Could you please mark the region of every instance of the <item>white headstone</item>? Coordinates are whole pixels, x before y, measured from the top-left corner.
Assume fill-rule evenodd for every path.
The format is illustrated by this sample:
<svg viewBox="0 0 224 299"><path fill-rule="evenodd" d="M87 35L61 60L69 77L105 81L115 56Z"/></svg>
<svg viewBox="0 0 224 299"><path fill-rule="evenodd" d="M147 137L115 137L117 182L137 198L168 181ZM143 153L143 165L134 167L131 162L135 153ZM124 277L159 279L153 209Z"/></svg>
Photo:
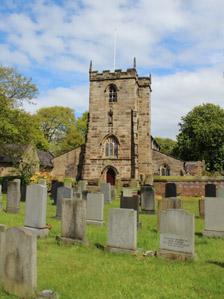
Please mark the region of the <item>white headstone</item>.
<svg viewBox="0 0 224 299"><path fill-rule="evenodd" d="M194 215L189 213L182 209L169 209L161 211L160 218L160 255L161 255L173 258L174 257L183 257L180 259L190 259L194 257L195 246L194 242L195 238L194 236L195 232L194 221Z"/></svg>
<svg viewBox="0 0 224 299"><path fill-rule="evenodd" d="M103 193L99 193L88 193L87 196L87 223L92 224L99 224L99 225L103 224L104 203L104 197Z"/></svg>
<svg viewBox="0 0 224 299"><path fill-rule="evenodd" d="M127 209L111 208L109 214L109 222L108 241L108 245L107 247L109 251L116 252L131 252L136 251L137 247L137 212L131 209Z"/></svg>
<svg viewBox="0 0 224 299"><path fill-rule="evenodd" d="M213 237L224 237L224 202L223 198L213 197L208 197L210 198L205 198L205 226L203 234L206 236Z"/></svg>

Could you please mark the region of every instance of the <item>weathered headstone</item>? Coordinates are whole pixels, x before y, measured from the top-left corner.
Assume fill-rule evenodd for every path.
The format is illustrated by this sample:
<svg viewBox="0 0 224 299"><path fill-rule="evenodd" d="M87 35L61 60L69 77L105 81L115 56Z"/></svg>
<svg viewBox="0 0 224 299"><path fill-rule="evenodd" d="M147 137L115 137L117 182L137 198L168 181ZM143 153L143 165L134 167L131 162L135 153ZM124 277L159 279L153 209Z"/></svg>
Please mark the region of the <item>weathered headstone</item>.
<svg viewBox="0 0 224 299"><path fill-rule="evenodd" d="M176 197L177 195L176 184L174 183L166 183L165 186L165 195L166 199L168 197Z"/></svg>
<svg viewBox="0 0 224 299"><path fill-rule="evenodd" d="M7 293L15 295L19 297L26 298L32 298L35 294L35 289L37 285L37 273L36 264L37 252L36 237L30 233L21 228L8 228L5 233L5 240L4 253L2 258L3 264L3 275L2 279L4 288Z"/></svg>
<svg viewBox="0 0 224 299"><path fill-rule="evenodd" d="M205 226L204 230L203 235L210 237L220 237L224 238L224 202L223 198L213 197L215 198L205 198Z"/></svg>
<svg viewBox="0 0 224 299"><path fill-rule="evenodd" d="M124 197L131 197L135 194L137 193L132 189L134 188L124 187L122 189L122 193Z"/></svg>
<svg viewBox="0 0 224 299"><path fill-rule="evenodd" d="M108 251L115 252L135 252L137 248L137 214L135 210L129 209L124 209L112 208L109 212L109 223L108 240L107 247Z"/></svg>
<svg viewBox="0 0 224 299"><path fill-rule="evenodd" d="M205 212L205 200L203 199L199 199L198 203L199 205L199 216L202 218L204 218Z"/></svg>
<svg viewBox="0 0 224 299"><path fill-rule="evenodd" d="M111 184L109 183L101 183L100 186L100 192L104 194L104 201L107 202L111 202Z"/></svg>
<svg viewBox="0 0 224 299"><path fill-rule="evenodd" d="M205 197L216 197L216 185L214 184L208 183L210 184L206 184L205 187Z"/></svg>
<svg viewBox="0 0 224 299"><path fill-rule="evenodd" d="M43 185L37 184L32 184L27 187L26 199L25 216L25 228L38 237L42 238L47 236L49 231L47 227L46 226L46 221L47 199L47 187Z"/></svg>
<svg viewBox="0 0 224 299"><path fill-rule="evenodd" d="M56 214L56 218L61 218L62 201L63 198L73 198L73 190L72 188L64 187L62 186L57 189L57 197Z"/></svg>
<svg viewBox="0 0 224 299"><path fill-rule="evenodd" d="M167 258L172 259L184 260L193 259L195 254L194 244L195 240L195 234L194 215L189 213L182 209L170 209L162 211L161 210L160 231L160 246L159 255Z"/></svg>
<svg viewBox="0 0 224 299"><path fill-rule="evenodd" d="M216 194L217 193L216 195L218 195L216 196L224 199L224 186L220 186L221 187L217 188Z"/></svg>
<svg viewBox="0 0 224 299"><path fill-rule="evenodd" d="M81 196L83 200L87 200L87 197L89 192L87 191L82 191L82 196Z"/></svg>
<svg viewBox="0 0 224 299"><path fill-rule="evenodd" d="M161 211L169 209L181 209L182 207L182 202L179 198L175 197L174 198L170 197L166 198L162 198L164 199L158 201L157 214L157 229L159 232L160 226L160 217Z"/></svg>
<svg viewBox="0 0 224 299"><path fill-rule="evenodd" d="M121 196L120 203L120 208L127 209L132 209L136 211L137 215L137 224L139 228L142 225L139 222L139 208L140 200L138 195L135 195L131 197L127 197Z"/></svg>
<svg viewBox="0 0 224 299"><path fill-rule="evenodd" d="M63 182L60 182L56 180L52 180L51 185L51 196L53 200L55 205L57 204L57 190L58 188L63 186L64 185Z"/></svg>
<svg viewBox="0 0 224 299"><path fill-rule="evenodd" d="M47 186L47 182L46 179L40 178L38 182L38 184L45 186Z"/></svg>
<svg viewBox="0 0 224 299"><path fill-rule="evenodd" d="M7 228L6 225L0 224L0 281L2 280L3 274L3 258L5 247L5 232Z"/></svg>
<svg viewBox="0 0 224 299"><path fill-rule="evenodd" d="M82 193L82 191L86 191L87 189L87 181L85 180L81 180L79 181L78 182L78 191Z"/></svg>
<svg viewBox="0 0 224 299"><path fill-rule="evenodd" d="M62 208L61 231L61 236L56 239L61 243L68 244L81 243L85 243L86 241L85 233L86 229L86 201L82 200L78 200L63 198L62 201Z"/></svg>
<svg viewBox="0 0 224 299"><path fill-rule="evenodd" d="M87 223L89 224L93 224L102 225L103 223L104 204L104 196L103 194L98 192L99 193L88 193L87 198L87 217L86 215Z"/></svg>
<svg viewBox="0 0 224 299"><path fill-rule="evenodd" d="M74 192L73 194L73 198L76 199L81 199L79 200L84 199L82 197L82 193L80 192Z"/></svg>
<svg viewBox="0 0 224 299"><path fill-rule="evenodd" d="M148 213L151 214L155 212L155 200L154 196L155 196L153 187L149 185L147 186L142 186L141 189L141 208L142 212Z"/></svg>
<svg viewBox="0 0 224 299"><path fill-rule="evenodd" d="M14 179L16 180L10 181L8 182L7 197L7 202L6 209L7 213L17 213L19 212L20 200L21 195L20 190L20 180L18 179Z"/></svg>
<svg viewBox="0 0 224 299"><path fill-rule="evenodd" d="M0 209L2 209L2 186L0 184Z"/></svg>
<svg viewBox="0 0 224 299"><path fill-rule="evenodd" d="M111 186L111 199L114 200L115 200L116 196L116 190L115 186Z"/></svg>

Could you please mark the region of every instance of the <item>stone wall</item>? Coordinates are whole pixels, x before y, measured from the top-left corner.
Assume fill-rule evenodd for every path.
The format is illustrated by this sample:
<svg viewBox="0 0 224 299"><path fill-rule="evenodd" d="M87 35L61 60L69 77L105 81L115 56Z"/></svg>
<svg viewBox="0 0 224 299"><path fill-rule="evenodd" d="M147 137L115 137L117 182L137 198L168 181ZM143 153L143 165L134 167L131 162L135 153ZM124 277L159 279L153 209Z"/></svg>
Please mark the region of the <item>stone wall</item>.
<svg viewBox="0 0 224 299"><path fill-rule="evenodd" d="M64 177L68 177L76 179L79 179L79 171L82 153L82 147L79 147L59 156L53 159L53 163L54 167L51 173L53 177L57 178L58 179L63 179Z"/></svg>
<svg viewBox="0 0 224 299"><path fill-rule="evenodd" d="M165 184L169 182L172 182L176 184L177 188L177 193L181 195L182 196L204 196L205 184L212 183L213 183L218 187L223 186L224 188L224 177L215 178L205 177L200 177L202 178L196 177L183 177L183 180L176 180L171 178L163 179L159 179L159 178L154 180L154 184L155 190L157 195L162 195L162 197L165 193Z"/></svg>
<svg viewBox="0 0 224 299"><path fill-rule="evenodd" d="M179 160L155 150L152 150L152 154L153 168L154 175L160 175L160 168L164 166L164 165L168 165L170 170L170 175L173 176L179 176L184 174L185 173L184 168L184 161Z"/></svg>

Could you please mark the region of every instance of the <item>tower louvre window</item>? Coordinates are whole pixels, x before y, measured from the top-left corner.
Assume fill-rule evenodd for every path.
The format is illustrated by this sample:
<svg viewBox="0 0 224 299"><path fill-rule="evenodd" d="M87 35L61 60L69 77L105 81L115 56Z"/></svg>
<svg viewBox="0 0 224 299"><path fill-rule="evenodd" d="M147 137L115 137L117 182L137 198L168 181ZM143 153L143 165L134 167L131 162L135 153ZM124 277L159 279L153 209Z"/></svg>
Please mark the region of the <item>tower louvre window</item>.
<svg viewBox="0 0 224 299"><path fill-rule="evenodd" d="M112 85L109 86L109 102L117 102L117 90L116 86L112 84Z"/></svg>

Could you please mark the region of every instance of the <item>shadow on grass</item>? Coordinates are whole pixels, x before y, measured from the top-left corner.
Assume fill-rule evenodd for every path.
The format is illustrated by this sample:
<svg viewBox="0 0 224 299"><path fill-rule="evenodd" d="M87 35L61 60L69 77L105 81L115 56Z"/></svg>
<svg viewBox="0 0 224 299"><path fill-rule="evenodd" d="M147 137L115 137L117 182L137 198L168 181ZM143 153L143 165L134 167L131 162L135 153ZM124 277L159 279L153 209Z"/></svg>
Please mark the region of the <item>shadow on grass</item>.
<svg viewBox="0 0 224 299"><path fill-rule="evenodd" d="M196 233L194 234L200 238L204 237L202 236L204 235L200 232L195 232Z"/></svg>
<svg viewBox="0 0 224 299"><path fill-rule="evenodd" d="M213 264L218 266L224 268L224 262L215 261L211 260L207 260L209 261L206 261L206 263Z"/></svg>

